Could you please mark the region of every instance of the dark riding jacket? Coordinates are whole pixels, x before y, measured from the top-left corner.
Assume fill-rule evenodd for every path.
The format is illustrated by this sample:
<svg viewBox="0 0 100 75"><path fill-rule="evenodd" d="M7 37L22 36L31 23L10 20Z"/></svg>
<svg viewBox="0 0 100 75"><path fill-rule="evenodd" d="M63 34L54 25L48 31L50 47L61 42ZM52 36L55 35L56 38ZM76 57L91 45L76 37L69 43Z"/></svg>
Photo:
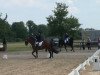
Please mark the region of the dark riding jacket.
<svg viewBox="0 0 100 75"><path fill-rule="evenodd" d="M40 35L36 35L36 41L39 42L43 41L43 39L41 35L39 34Z"/></svg>
<svg viewBox="0 0 100 75"><path fill-rule="evenodd" d="M68 34L65 34L64 36L64 40L65 40L69 37Z"/></svg>

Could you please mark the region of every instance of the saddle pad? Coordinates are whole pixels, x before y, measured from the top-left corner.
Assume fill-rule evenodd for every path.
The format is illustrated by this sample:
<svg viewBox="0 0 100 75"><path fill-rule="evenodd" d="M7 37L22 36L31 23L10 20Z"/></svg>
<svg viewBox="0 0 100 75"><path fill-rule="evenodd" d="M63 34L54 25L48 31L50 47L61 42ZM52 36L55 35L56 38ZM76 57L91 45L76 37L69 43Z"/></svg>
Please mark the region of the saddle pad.
<svg viewBox="0 0 100 75"><path fill-rule="evenodd" d="M40 42L39 41L39 46L41 46L43 42L44 41Z"/></svg>
<svg viewBox="0 0 100 75"><path fill-rule="evenodd" d="M36 42L37 45L40 46L42 45L43 41L39 42Z"/></svg>

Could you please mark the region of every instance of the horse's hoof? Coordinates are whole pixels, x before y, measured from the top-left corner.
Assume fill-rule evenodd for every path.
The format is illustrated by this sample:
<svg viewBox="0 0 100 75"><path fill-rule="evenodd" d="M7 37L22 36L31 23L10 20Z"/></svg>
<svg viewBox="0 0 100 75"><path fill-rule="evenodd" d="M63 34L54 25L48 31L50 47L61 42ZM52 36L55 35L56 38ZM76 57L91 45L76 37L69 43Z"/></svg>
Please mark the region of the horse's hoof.
<svg viewBox="0 0 100 75"><path fill-rule="evenodd" d="M35 56L34 55L35 59L39 58L36 56Z"/></svg>
<svg viewBox="0 0 100 75"><path fill-rule="evenodd" d="M50 59L54 57L49 57Z"/></svg>
<svg viewBox="0 0 100 75"><path fill-rule="evenodd" d="M34 58L37 59L37 57Z"/></svg>

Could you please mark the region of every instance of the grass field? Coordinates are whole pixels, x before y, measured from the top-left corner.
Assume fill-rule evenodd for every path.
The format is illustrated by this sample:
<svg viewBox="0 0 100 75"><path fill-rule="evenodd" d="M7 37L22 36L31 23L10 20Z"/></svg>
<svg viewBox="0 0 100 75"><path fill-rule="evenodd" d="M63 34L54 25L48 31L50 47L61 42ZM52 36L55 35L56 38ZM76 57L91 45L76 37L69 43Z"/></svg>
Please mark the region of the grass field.
<svg viewBox="0 0 100 75"><path fill-rule="evenodd" d="M8 43L7 45L7 49L8 53L10 51L28 51L32 50L31 45L29 43L27 47L24 42L14 42L12 43Z"/></svg>
<svg viewBox="0 0 100 75"><path fill-rule="evenodd" d="M27 47L24 42L15 42L9 43L8 41L7 45L7 49L8 53L10 51L32 51L31 45L29 43ZM74 46L76 47L73 48L81 48L79 46L79 43L78 43L74 43L75 46L76 44L78 45L78 47ZM92 47L92 49L94 48L98 48L96 47ZM86 46L86 48L87 48L87 47Z"/></svg>

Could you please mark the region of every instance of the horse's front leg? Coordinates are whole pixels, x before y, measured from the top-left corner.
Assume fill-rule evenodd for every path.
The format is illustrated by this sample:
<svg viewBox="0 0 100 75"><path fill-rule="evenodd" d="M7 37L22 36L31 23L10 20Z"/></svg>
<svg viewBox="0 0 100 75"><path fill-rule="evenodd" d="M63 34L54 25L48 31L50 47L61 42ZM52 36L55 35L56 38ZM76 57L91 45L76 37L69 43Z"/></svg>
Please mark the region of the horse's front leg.
<svg viewBox="0 0 100 75"><path fill-rule="evenodd" d="M38 58L38 50L36 50L36 58Z"/></svg>
<svg viewBox="0 0 100 75"><path fill-rule="evenodd" d="M35 50L34 51L33 49L32 54L36 59L36 55L34 55Z"/></svg>
<svg viewBox="0 0 100 75"><path fill-rule="evenodd" d="M64 46L67 53L67 47L65 43Z"/></svg>

